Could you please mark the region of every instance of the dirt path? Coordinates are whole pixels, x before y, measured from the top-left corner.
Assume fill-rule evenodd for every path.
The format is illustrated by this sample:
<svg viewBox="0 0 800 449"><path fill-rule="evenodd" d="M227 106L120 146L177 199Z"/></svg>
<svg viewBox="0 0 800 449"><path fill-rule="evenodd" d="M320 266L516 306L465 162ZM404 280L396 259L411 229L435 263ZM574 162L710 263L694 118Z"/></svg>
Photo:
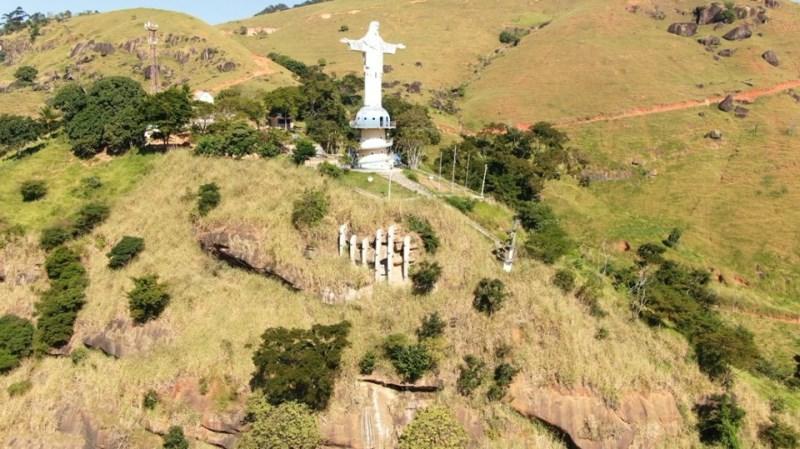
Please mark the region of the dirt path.
<svg viewBox="0 0 800 449"><path fill-rule="evenodd" d="M240 77L222 82L210 88L210 91L217 93L223 90L243 83L259 77L268 75L274 72L274 71L271 65L272 63L268 58L252 54L252 60L255 64L257 68L254 72L250 72Z"/></svg>
<svg viewBox="0 0 800 449"><path fill-rule="evenodd" d="M583 124L606 121L611 121L644 116L661 113L682 110L709 105L720 102L725 99L725 95L709 97L701 100L691 100L667 104L663 104L644 108L637 108L624 112L616 114L602 114L592 117L587 118L566 120L557 124L562 125L570 125ZM747 103L751 103L761 97L775 95L794 88L800 88L800 80L791 80L770 87L751 89L734 94L735 100Z"/></svg>
<svg viewBox="0 0 800 449"><path fill-rule="evenodd" d="M781 315L763 312L753 311L740 308L733 306L721 306L720 310L736 314L769 321L788 324L800 325L800 316L794 315Z"/></svg>

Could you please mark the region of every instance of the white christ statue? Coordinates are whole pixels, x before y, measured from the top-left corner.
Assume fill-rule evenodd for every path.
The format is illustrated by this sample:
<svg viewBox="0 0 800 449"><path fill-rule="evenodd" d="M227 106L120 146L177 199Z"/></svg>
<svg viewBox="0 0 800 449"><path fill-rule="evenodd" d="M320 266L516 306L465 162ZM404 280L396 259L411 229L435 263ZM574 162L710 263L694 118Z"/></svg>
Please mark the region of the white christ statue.
<svg viewBox="0 0 800 449"><path fill-rule="evenodd" d="M383 41L379 33L380 24L376 20L370 23L367 34L359 40L354 40L343 38L341 42L349 45L350 50L359 51L364 53L364 66L365 88L364 106L369 107L382 108L382 83L384 54L395 54L398 49L405 49L405 45L401 44L391 44Z"/></svg>

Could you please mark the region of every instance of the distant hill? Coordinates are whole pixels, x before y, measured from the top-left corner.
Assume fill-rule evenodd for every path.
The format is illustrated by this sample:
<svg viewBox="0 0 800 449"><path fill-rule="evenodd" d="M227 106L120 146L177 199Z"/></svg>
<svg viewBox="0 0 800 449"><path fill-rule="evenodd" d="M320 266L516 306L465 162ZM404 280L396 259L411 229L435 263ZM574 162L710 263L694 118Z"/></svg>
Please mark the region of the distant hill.
<svg viewBox="0 0 800 449"><path fill-rule="evenodd" d="M260 77L277 85L290 81L283 69L264 58L256 58L252 53L220 31L202 21L182 13L151 9L132 9L75 17L63 22L53 22L42 29L42 34L32 44L27 32L0 37L0 43L6 52L6 61L0 68L0 86L11 84L15 70L21 66L30 65L38 68L40 89L48 90L60 82L70 79L85 81L101 76L114 75L126 75L144 83L151 62L144 23L151 20L159 25L159 61L162 83L166 85L188 82L192 88L217 90L244 80ZM29 109L41 102L41 96L26 90L11 92L15 98L32 103Z"/></svg>
<svg viewBox="0 0 800 449"><path fill-rule="evenodd" d="M386 60L393 68L386 81L406 83L420 81L426 91L467 84L462 116L465 123L473 128L491 121L525 124L538 120L566 121L580 117L614 113L640 107L706 97L724 92L771 84L798 78L800 41L793 38L800 30L800 5L783 1L778 8L766 8L763 2L745 2L755 15L759 7L766 9L767 23L758 25L754 15L731 24L712 24L700 26L695 37L682 37L666 32L671 23L694 21L692 12L702 1L551 0L501 0L490 2L449 0L378 3L366 0L337 0L220 25L227 32L243 31L253 36L236 36L239 42L261 55L275 50L312 64L323 58L332 72L360 71L360 59L337 41L342 37L360 37L371 20L380 20L385 39L405 43L409 48ZM696 39L721 36L741 24L751 24L752 38L733 42L722 39L719 45L704 47ZM498 36L504 29L530 32L515 46L501 44ZM760 55L771 49L782 59L779 67L772 67ZM718 56L721 50L733 51L733 57Z"/></svg>

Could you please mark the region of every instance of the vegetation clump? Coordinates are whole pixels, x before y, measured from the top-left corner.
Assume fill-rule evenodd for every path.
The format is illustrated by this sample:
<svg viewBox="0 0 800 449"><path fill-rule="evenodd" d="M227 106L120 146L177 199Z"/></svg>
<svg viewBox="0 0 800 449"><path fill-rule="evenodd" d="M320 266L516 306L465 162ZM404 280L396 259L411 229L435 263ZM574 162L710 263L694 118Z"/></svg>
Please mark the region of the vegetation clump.
<svg viewBox="0 0 800 449"><path fill-rule="evenodd" d="M560 225L555 215L550 207L542 203L528 202L518 205L517 209L520 222L529 235L525 245L526 252L536 259L548 264L552 264L572 249L573 243Z"/></svg>
<svg viewBox="0 0 800 449"><path fill-rule="evenodd" d="M515 46L518 45L522 38L526 36L530 33L530 30L525 28L506 28L501 32L499 36L499 40L501 43Z"/></svg>
<svg viewBox="0 0 800 449"><path fill-rule="evenodd" d="M470 396L484 381L486 374L486 363L479 358L473 355L468 355L464 357L464 363L459 366L459 375L456 386L458 392L464 396Z"/></svg>
<svg viewBox="0 0 800 449"><path fill-rule="evenodd" d="M463 213L467 213L473 211L476 204L477 204L477 200L471 198L455 196L448 196L444 198L446 202Z"/></svg>
<svg viewBox="0 0 800 449"><path fill-rule="evenodd" d="M445 322L437 312L431 314L424 317L420 326L417 330L416 333L419 340L423 340L437 338L443 335L446 326Z"/></svg>
<svg viewBox="0 0 800 449"><path fill-rule="evenodd" d="M144 241L142 238L129 236L124 236L111 250L107 255L109 259L108 266L113 269L118 269L122 268L131 262L138 254L144 250Z"/></svg>
<svg viewBox="0 0 800 449"><path fill-rule="evenodd" d="M508 297L508 293L503 282L498 279L492 279L484 278L479 283L474 290L473 307L477 310L491 316L502 308L503 304Z"/></svg>
<svg viewBox="0 0 800 449"><path fill-rule="evenodd" d="M327 176L331 178L340 178L345 172L343 169L336 165L328 162L324 162L318 166L318 170L323 176Z"/></svg>
<svg viewBox="0 0 800 449"><path fill-rule="evenodd" d="M797 449L800 445L800 434L794 429L776 417L773 416L770 423L762 427L758 434L760 440L771 449Z"/></svg>
<svg viewBox="0 0 800 449"><path fill-rule="evenodd" d="M144 394L142 402L144 409L148 410L152 410L156 407L159 402L159 397L156 391L151 389Z"/></svg>
<svg viewBox="0 0 800 449"><path fill-rule="evenodd" d="M295 402L285 402L276 406L271 404L262 395L256 395L248 402L248 413L246 421L250 423L250 429L244 433L237 445L238 449L316 449L321 439L316 419L311 410L307 405Z"/></svg>
<svg viewBox="0 0 800 449"><path fill-rule="evenodd" d="M171 426L166 434L163 438L163 449L189 449L189 444L185 437L182 427L178 426Z"/></svg>
<svg viewBox="0 0 800 449"><path fill-rule="evenodd" d="M367 351L364 355L359 362L359 373L363 375L371 375L374 371L377 361L377 356L374 351Z"/></svg>
<svg viewBox="0 0 800 449"><path fill-rule="evenodd" d="M267 158L275 157L282 152L284 136L281 131L273 130L265 133L255 129L245 122L238 120L231 122L223 122L209 127L207 134L200 138L193 153L200 156L219 157L228 157L239 159L245 156L254 154Z"/></svg>
<svg viewBox="0 0 800 449"><path fill-rule="evenodd" d="M0 157L10 151L16 151L37 140L43 134L43 129L40 123L29 117L14 115L2 114L0 117Z"/></svg>
<svg viewBox="0 0 800 449"><path fill-rule="evenodd" d="M408 338L402 334L394 334L387 336L383 344L384 356L390 361L398 374L407 382L413 383L420 379L425 373L435 368L436 364L433 356L430 352L427 347L419 343L414 344L410 343Z"/></svg>
<svg viewBox="0 0 800 449"><path fill-rule="evenodd" d="M698 421L697 426L701 441L706 444L718 446L727 449L738 449L742 447L740 439L739 432L745 416L745 411L739 407L734 397L727 393L719 395L715 395L709 398L705 403L699 404L694 408Z"/></svg>
<svg viewBox="0 0 800 449"><path fill-rule="evenodd" d="M399 449L462 449L469 446L469 439L466 432L446 407L434 405L419 411L411 422L404 430L399 440Z"/></svg>
<svg viewBox="0 0 800 449"><path fill-rule="evenodd" d="M298 229L305 229L313 227L319 224L327 214L329 206L329 200L326 194L321 189L308 189L303 192L300 198L294 202L292 215L291 219L294 226Z"/></svg>
<svg viewBox="0 0 800 449"><path fill-rule="evenodd" d="M18 397L23 395L29 391L33 386L32 382L29 380L23 380L11 384L7 389L7 391L10 397Z"/></svg>
<svg viewBox="0 0 800 449"><path fill-rule="evenodd" d="M505 395L509 387L515 376L519 373L519 369L508 363L501 363L495 367L493 378L494 382L487 392L487 397L489 400L496 401L501 400Z"/></svg>
<svg viewBox="0 0 800 449"><path fill-rule="evenodd" d="M133 279L134 285L134 289L128 293L130 314L135 323L142 324L158 317L163 311L171 300L164 284L158 282L158 276L154 275L148 275L142 277Z"/></svg>
<svg viewBox="0 0 800 449"><path fill-rule="evenodd" d="M572 292L575 288L575 277L572 271L564 269L560 269L556 271L556 272L552 280L553 285L559 288L563 293L567 294Z"/></svg>
<svg viewBox="0 0 800 449"><path fill-rule="evenodd" d="M44 181L38 180L33 180L22 183L20 189L20 193L24 202L32 202L44 198L47 193L47 186Z"/></svg>
<svg viewBox="0 0 800 449"><path fill-rule="evenodd" d="M198 211L201 216L206 216L208 213L219 205L221 201L221 196L219 186L215 183L208 183L200 186L198 193L198 199L197 201Z"/></svg>
<svg viewBox="0 0 800 449"><path fill-rule="evenodd" d="M0 318L0 374L3 374L17 367L21 360L25 358L31 354L34 334L34 328L30 321L19 317L15 315L5 315Z"/></svg>
<svg viewBox="0 0 800 449"><path fill-rule="evenodd" d="M262 344L253 356L253 360L256 370L250 382L253 389L261 392L269 404L278 405L287 402L296 402L304 404L314 410L322 410L327 407L341 363L342 350L350 344L347 339L351 325L347 320L333 325L315 325L310 329L288 329L281 327L267 329L262 336Z"/></svg>
<svg viewBox="0 0 800 449"><path fill-rule="evenodd" d="M39 71L35 67L31 66L20 66L14 73L14 77L19 85L29 85L33 83L38 75Z"/></svg>
<svg viewBox="0 0 800 449"><path fill-rule="evenodd" d="M428 294L433 291L441 275L442 269L440 265L436 262L423 261L418 266L414 267L410 276L412 283L413 292L418 295L423 295Z"/></svg>
<svg viewBox="0 0 800 449"><path fill-rule="evenodd" d="M316 155L316 150L314 146L313 142L307 139L302 139L297 142L296 146L292 154L292 158L293 162L297 165L302 165L309 159Z"/></svg>
<svg viewBox="0 0 800 449"><path fill-rule="evenodd" d="M410 231L417 233L421 239L426 251L431 254L435 254L440 245L440 240L429 220L423 217L415 215L409 215L405 218Z"/></svg>
<svg viewBox="0 0 800 449"><path fill-rule="evenodd" d="M75 251L62 246L53 251L46 259L45 266L50 283L50 288L42 294L39 302L35 305L38 316L35 338L37 349L43 351L47 348L56 348L61 347L68 343L73 333L73 326L78 313L85 303L85 289L88 285L88 278L86 272L80 261L80 256Z"/></svg>

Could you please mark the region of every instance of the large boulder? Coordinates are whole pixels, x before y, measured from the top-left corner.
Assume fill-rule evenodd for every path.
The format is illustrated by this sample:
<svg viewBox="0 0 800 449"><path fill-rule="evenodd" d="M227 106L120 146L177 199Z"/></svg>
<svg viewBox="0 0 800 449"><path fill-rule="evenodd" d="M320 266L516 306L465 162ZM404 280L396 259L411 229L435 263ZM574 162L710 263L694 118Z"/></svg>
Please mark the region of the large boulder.
<svg viewBox="0 0 800 449"><path fill-rule="evenodd" d="M748 24L744 24L736 27L724 35L723 34L723 38L730 41L741 40L747 39L751 37L753 33Z"/></svg>
<svg viewBox="0 0 800 449"><path fill-rule="evenodd" d="M156 321L152 321L140 326L134 326L132 322L125 318L117 318L109 322L101 331L89 332L83 340L83 344L88 348L98 350L111 357L120 358L130 354L146 351L158 344L163 344L171 340L171 332L166 326Z"/></svg>
<svg viewBox="0 0 800 449"><path fill-rule="evenodd" d="M715 36L707 36L697 40L697 42L707 47L712 47L719 46L721 42L719 37Z"/></svg>
<svg viewBox="0 0 800 449"><path fill-rule="evenodd" d="M510 388L511 406L521 415L541 422L560 431L568 440L566 446L581 449L642 449L655 447L667 436L677 434L682 428L682 419L673 395L667 391L643 392L626 392L621 394L618 404L615 408L610 407L602 398L586 388L567 389L557 388L533 388L524 381L515 381Z"/></svg>
<svg viewBox="0 0 800 449"><path fill-rule="evenodd" d="M698 30L698 25L694 23L690 23L674 23L669 26L667 31L673 34L686 37L694 36Z"/></svg>
<svg viewBox="0 0 800 449"><path fill-rule="evenodd" d="M719 103L718 108L722 111L726 112L730 112L734 110L735 106L734 101L734 97L731 95L727 95L723 101Z"/></svg>
<svg viewBox="0 0 800 449"><path fill-rule="evenodd" d="M115 48L113 44L100 42L94 44L93 49L94 52L99 53L103 57L107 56L115 52Z"/></svg>
<svg viewBox="0 0 800 449"><path fill-rule="evenodd" d="M764 5L769 8L776 8L780 6L780 2L777 0L764 0Z"/></svg>
<svg viewBox="0 0 800 449"><path fill-rule="evenodd" d="M780 64L779 58L775 52L771 50L768 50L762 54L762 58L768 63L773 66L778 67Z"/></svg>
<svg viewBox="0 0 800 449"><path fill-rule="evenodd" d="M702 25L721 22L725 20L724 15L725 8L722 4L714 2L709 5L696 8L694 12L696 21L697 24Z"/></svg>

